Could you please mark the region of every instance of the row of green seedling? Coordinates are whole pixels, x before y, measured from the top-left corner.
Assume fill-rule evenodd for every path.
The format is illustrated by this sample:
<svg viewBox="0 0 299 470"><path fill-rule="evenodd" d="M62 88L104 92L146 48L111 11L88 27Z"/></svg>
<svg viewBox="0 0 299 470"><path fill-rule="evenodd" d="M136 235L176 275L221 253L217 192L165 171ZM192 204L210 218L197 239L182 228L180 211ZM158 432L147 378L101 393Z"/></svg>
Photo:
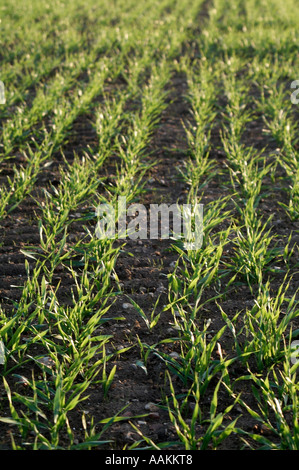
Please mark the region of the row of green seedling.
<svg viewBox="0 0 299 470"><path fill-rule="evenodd" d="M202 300L203 293L219 276L218 270L223 248L227 242L229 231L217 231L217 225L227 219L230 212L226 210L227 198L223 198L204 207L203 226L203 244L199 250L184 250L181 243L175 242L173 246L179 257L173 272L169 277L169 301L162 311L171 310L173 314L173 328L178 333L175 337L161 341L180 345L176 355L162 352L159 344L143 347L143 362L147 361L149 354L153 354L165 363L168 372L166 378L171 393L163 398L164 405L176 430L178 441L169 443L157 444L145 439L149 446L155 448L165 448L171 445L182 446L187 450L215 448L234 431L235 422L225 427L223 419L233 406L229 405L222 413L217 411L219 386L226 376L231 360L225 360L221 354L217 360L214 353L221 350L220 342L226 327L211 336L210 322L202 322L201 314L205 304ZM180 169L180 173L189 187L187 202L194 206L200 203L204 194L204 188L215 174L216 163L209 156L211 131L216 116L215 105L217 98L216 88L217 70L211 67L205 61L191 65L186 57L179 63L179 70L185 72L189 88L186 98L190 104L192 116L184 125L189 146L184 165ZM216 379L216 384L208 416L206 416L201 406L201 400ZM175 375L188 392L177 398L172 381ZM190 425L187 421L189 406L194 405ZM149 329L155 326L159 313L149 325Z"/></svg>

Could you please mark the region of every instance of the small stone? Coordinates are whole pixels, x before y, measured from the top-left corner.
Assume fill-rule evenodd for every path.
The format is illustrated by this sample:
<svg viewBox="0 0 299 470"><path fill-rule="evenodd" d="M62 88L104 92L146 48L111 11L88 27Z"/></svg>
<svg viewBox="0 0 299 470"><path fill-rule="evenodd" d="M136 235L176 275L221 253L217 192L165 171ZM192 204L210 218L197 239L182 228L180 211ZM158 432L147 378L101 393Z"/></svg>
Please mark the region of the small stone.
<svg viewBox="0 0 299 470"><path fill-rule="evenodd" d="M126 439L126 441L136 441L139 437L136 433L130 432L128 432L125 437Z"/></svg>
<svg viewBox="0 0 299 470"><path fill-rule="evenodd" d="M170 352L170 357L175 358L180 358L181 356L176 352L172 352L171 354Z"/></svg>
<svg viewBox="0 0 299 470"><path fill-rule="evenodd" d="M150 414L149 412L148 418L152 420L158 420L160 417L159 413L155 412L151 412Z"/></svg>
<svg viewBox="0 0 299 470"><path fill-rule="evenodd" d="M272 222L273 225L279 225L283 223L283 221L279 219L277 220Z"/></svg>
<svg viewBox="0 0 299 470"><path fill-rule="evenodd" d="M176 331L172 328L168 328L167 331L168 334L172 334Z"/></svg>
<svg viewBox="0 0 299 470"><path fill-rule="evenodd" d="M145 409L151 411L151 412L155 412L159 410L159 409L154 403L150 402L145 405Z"/></svg>
<svg viewBox="0 0 299 470"><path fill-rule="evenodd" d="M55 361L49 357L45 356L45 357L38 359L38 361L36 361L46 366L47 367L51 368L54 367L55 363Z"/></svg>
<svg viewBox="0 0 299 470"><path fill-rule="evenodd" d="M162 426L160 426L157 430L157 432L156 430L159 439L163 439L167 436L167 432L165 428Z"/></svg>
<svg viewBox="0 0 299 470"><path fill-rule="evenodd" d="M274 435L274 432L267 426L263 424L262 424L260 429L260 433L264 435L268 435L269 436Z"/></svg>
<svg viewBox="0 0 299 470"><path fill-rule="evenodd" d="M124 303L122 306L122 308L127 309L132 308L132 305L128 303Z"/></svg>
<svg viewBox="0 0 299 470"><path fill-rule="evenodd" d="M159 293L163 293L167 291L167 289L162 285L161 285L157 288L156 292Z"/></svg>

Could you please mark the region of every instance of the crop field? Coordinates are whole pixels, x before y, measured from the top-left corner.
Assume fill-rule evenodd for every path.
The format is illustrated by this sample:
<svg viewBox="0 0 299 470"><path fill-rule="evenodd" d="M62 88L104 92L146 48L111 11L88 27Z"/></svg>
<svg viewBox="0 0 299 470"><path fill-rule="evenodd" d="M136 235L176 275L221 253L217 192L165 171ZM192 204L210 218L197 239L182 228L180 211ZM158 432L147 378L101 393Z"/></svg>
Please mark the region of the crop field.
<svg viewBox="0 0 299 470"><path fill-rule="evenodd" d="M299 353L298 256L299 184L299 7L298 0L61 0L1 0L0 11L0 450L9 450L241 450L299 450ZM189 207L190 228L197 227L196 208L202 208L200 243L184 243L185 232L151 233L148 226L141 232L143 210L171 207ZM131 207L124 220L125 232L112 231L106 212L113 208L121 215L119 200Z"/></svg>

